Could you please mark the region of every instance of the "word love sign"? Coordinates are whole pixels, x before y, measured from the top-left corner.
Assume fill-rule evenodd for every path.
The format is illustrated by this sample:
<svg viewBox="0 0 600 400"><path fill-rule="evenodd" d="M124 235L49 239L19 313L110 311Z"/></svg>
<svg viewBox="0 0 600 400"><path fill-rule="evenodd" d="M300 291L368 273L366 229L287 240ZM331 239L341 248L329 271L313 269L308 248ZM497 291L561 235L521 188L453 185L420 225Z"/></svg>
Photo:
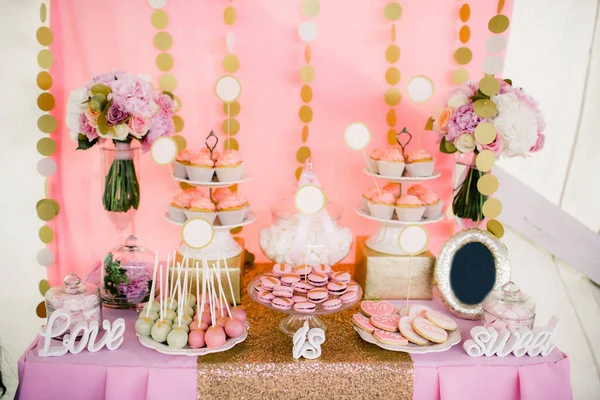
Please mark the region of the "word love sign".
<svg viewBox="0 0 600 400"><path fill-rule="evenodd" d="M552 317L547 327L530 329L523 327L516 329L502 329L499 331L492 327L486 328L482 326L474 327L470 332L472 338L464 342L463 347L469 356L474 357L478 357L484 355L488 357L495 355L500 357L504 357L511 353L517 357L520 357L526 354L530 356L547 355L553 350L555 346L551 341L551 337L558 322L557 317Z"/></svg>
<svg viewBox="0 0 600 400"><path fill-rule="evenodd" d="M321 346L325 341L325 332L319 328L315 328L309 329L308 321L305 321L303 326L296 331L293 337L294 346L292 350L294 359L298 359L301 357L308 359L315 359L321 356Z"/></svg>
<svg viewBox="0 0 600 400"><path fill-rule="evenodd" d="M65 309L61 308L54 311L48 320L46 326L41 329L40 334L44 339L44 347L37 352L40 357L61 356L69 352L73 354L77 354L83 351L87 347L88 351L93 352L97 352L105 346L110 350L116 350L123 343L123 335L125 331L125 322L123 318L116 319L112 325L109 320L104 320L102 326L106 332L102 338L97 341L99 326L97 321L93 321L89 323L82 322L74 326L69 334L64 335L61 346L50 346L52 338L58 337L64 334L70 326L71 320L71 314ZM80 341L76 341L81 334Z"/></svg>

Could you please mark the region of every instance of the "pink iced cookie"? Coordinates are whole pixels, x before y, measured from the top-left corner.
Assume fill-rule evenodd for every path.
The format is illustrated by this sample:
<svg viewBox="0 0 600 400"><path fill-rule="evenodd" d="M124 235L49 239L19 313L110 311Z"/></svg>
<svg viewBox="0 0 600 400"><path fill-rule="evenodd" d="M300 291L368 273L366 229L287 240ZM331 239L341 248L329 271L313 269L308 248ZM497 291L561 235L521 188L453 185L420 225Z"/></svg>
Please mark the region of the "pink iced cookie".
<svg viewBox="0 0 600 400"><path fill-rule="evenodd" d="M395 314L389 314L385 315L375 315L370 318L371 324L377 328L390 332L394 332L398 331L399 324L400 320L399 316Z"/></svg>
<svg viewBox="0 0 600 400"><path fill-rule="evenodd" d="M400 313L401 316L420 317L425 317L425 312L430 309L430 308L424 305L418 304L408 305L408 313L407 310L407 306L403 307Z"/></svg>
<svg viewBox="0 0 600 400"><path fill-rule="evenodd" d="M390 332L383 330L376 330L373 335L376 340L384 344L392 345L397 346L403 346L408 345L408 340L400 334L396 332Z"/></svg>
<svg viewBox="0 0 600 400"><path fill-rule="evenodd" d="M425 313L425 318L432 322L435 325L443 329L452 331L456 329L458 325L453 319L446 315L442 313L432 310L427 310Z"/></svg>
<svg viewBox="0 0 600 400"><path fill-rule="evenodd" d="M429 343L429 341L418 334L414 330L412 326L415 317L405 316L400 319L399 328L401 334L411 342L418 345L425 345Z"/></svg>
<svg viewBox="0 0 600 400"><path fill-rule="evenodd" d="M353 315L352 320L353 324L357 326L359 328L370 333L373 333L376 329L370 322L368 317L365 316L361 314L358 313Z"/></svg>
<svg viewBox="0 0 600 400"><path fill-rule="evenodd" d="M371 301L363 301L361 304L361 311L366 315L370 317L375 315L379 315L394 314L396 310L392 304L385 302L380 302L376 303Z"/></svg>
<svg viewBox="0 0 600 400"><path fill-rule="evenodd" d="M448 336L445 330L435 325L431 322L425 318L421 317L416 317L413 322L412 326L416 333L424 338L436 343L442 343L446 341Z"/></svg>

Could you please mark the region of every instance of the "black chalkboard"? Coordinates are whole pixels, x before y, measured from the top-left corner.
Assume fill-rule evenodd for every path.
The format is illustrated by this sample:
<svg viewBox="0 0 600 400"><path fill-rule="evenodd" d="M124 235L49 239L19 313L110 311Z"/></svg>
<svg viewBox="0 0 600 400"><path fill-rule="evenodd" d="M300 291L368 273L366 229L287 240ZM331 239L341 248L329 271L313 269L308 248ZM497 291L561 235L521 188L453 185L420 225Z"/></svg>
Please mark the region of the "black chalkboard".
<svg viewBox="0 0 600 400"><path fill-rule="evenodd" d="M496 269L494 256L491 252L484 244L477 242L470 242L461 247L455 254L452 260L450 271L450 283L451 289L458 300L465 304L472 305L482 303L485 297L491 292L496 280Z"/></svg>

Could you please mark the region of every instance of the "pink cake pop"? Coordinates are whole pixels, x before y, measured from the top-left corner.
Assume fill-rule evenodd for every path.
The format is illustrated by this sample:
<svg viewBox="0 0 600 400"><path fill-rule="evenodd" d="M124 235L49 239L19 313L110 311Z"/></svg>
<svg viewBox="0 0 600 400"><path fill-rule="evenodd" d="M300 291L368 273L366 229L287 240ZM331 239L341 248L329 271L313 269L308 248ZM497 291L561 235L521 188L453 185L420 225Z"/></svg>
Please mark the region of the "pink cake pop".
<svg viewBox="0 0 600 400"><path fill-rule="evenodd" d="M244 330L244 323L236 319L231 318L233 319L229 319L225 325L225 331L227 335L228 336L232 338L236 338L241 336L243 334Z"/></svg>
<svg viewBox="0 0 600 400"><path fill-rule="evenodd" d="M191 331L188 337L188 341L189 347L194 349L199 348L201 348L205 346L205 332L202 330L199 329Z"/></svg>
<svg viewBox="0 0 600 400"><path fill-rule="evenodd" d="M224 328L227 322L230 318L226 316L220 316L218 319L217 317L216 324L219 326Z"/></svg>
<svg viewBox="0 0 600 400"><path fill-rule="evenodd" d="M189 326L189 327L191 331L199 329L206 331L207 328L208 330L209 324L204 321L200 321L199 323L196 319L196 321L193 321Z"/></svg>
<svg viewBox="0 0 600 400"><path fill-rule="evenodd" d="M242 322L246 322L247 316L245 309L241 306L236 306L238 307L233 307L231 310L232 318L233 318Z"/></svg>
<svg viewBox="0 0 600 400"><path fill-rule="evenodd" d="M205 334L205 341L208 348L213 349L220 348L225 344L226 340L226 335L224 329L220 326L217 325L215 315L216 315L214 307L215 307L215 302L211 300L212 316L212 326L208 328ZM208 285L209 293L212 292L211 296L213 300L215 299L214 295L215 295L213 276L212 269L210 272Z"/></svg>

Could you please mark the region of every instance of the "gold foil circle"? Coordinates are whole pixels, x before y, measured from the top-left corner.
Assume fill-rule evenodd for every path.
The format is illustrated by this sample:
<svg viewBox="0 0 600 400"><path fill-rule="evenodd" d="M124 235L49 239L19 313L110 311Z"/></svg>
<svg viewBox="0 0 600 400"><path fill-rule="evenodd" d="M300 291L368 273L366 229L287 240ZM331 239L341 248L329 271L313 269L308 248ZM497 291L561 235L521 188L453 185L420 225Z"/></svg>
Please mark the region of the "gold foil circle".
<svg viewBox="0 0 600 400"><path fill-rule="evenodd" d="M42 242L46 244L48 244L52 242L54 238L54 232L49 226L45 225L39 229L39 237Z"/></svg>
<svg viewBox="0 0 600 400"><path fill-rule="evenodd" d="M402 15L402 8L400 4L395 2L390 2L385 6L384 11L384 15L387 20L391 21L395 21L399 19Z"/></svg>
<svg viewBox="0 0 600 400"><path fill-rule="evenodd" d="M53 116L48 114L44 114L39 118L37 123L38 125L39 130L45 133L49 134L54 132L57 128L57 121Z"/></svg>
<svg viewBox="0 0 600 400"><path fill-rule="evenodd" d="M36 31L36 38L39 43L43 46L48 46L52 44L53 40L53 34L49 27L43 26Z"/></svg>
<svg viewBox="0 0 600 400"><path fill-rule="evenodd" d="M224 144L224 148L227 149L239 150L239 145L238 141L234 138L229 138L227 139L226 139Z"/></svg>
<svg viewBox="0 0 600 400"><path fill-rule="evenodd" d="M229 187L232 192L236 193L238 192L238 188L239 188L238 184L235 184Z"/></svg>
<svg viewBox="0 0 600 400"><path fill-rule="evenodd" d="M462 22L467 22L470 17L470 11L471 13L470 6L467 4L463 4L460 9L459 15Z"/></svg>
<svg viewBox="0 0 600 400"><path fill-rule="evenodd" d="M391 45L386 48L386 55L385 55L388 62L393 63L397 62L399 60L400 56L400 50L398 46L394 44Z"/></svg>
<svg viewBox="0 0 600 400"><path fill-rule="evenodd" d="M386 119L386 120L389 126L391 127L395 127L397 122L396 112L395 109L391 109L387 112Z"/></svg>
<svg viewBox="0 0 600 400"><path fill-rule="evenodd" d="M312 58L312 50L310 46L311 45L306 45L304 52L304 56L306 64L310 63L310 62Z"/></svg>
<svg viewBox="0 0 600 400"><path fill-rule="evenodd" d="M229 54L224 57L222 65L223 65L223 69L227 72L232 74L236 72L239 68L240 64L239 60L237 56L233 54Z"/></svg>
<svg viewBox="0 0 600 400"><path fill-rule="evenodd" d="M178 151L180 151L184 150L187 146L187 142L185 138L181 135L177 135L173 136L173 140L174 140L177 146Z"/></svg>
<svg viewBox="0 0 600 400"><path fill-rule="evenodd" d="M154 11L151 16L151 22L153 26L157 29L164 29L168 24L168 17L167 13L163 10L159 9L159 10Z"/></svg>
<svg viewBox="0 0 600 400"><path fill-rule="evenodd" d="M240 104L237 100L229 103L224 103L223 108L223 112L227 115L231 117L235 117L239 115L241 108Z"/></svg>
<svg viewBox="0 0 600 400"><path fill-rule="evenodd" d="M37 149L39 153L45 156L49 156L53 155L56 151L56 143L53 139L49 138L41 138L37 143Z"/></svg>
<svg viewBox="0 0 600 400"><path fill-rule="evenodd" d="M488 198L488 199L483 205L482 209L483 215L487 218L496 218L502 211L502 204L499 199L493 198Z"/></svg>
<svg viewBox="0 0 600 400"><path fill-rule="evenodd" d="M49 221L53 218L58 214L60 210L58 204L55 200L51 199L42 199L36 204L36 208L39 218L45 221Z"/></svg>
<svg viewBox="0 0 600 400"><path fill-rule="evenodd" d="M190 188L195 188L195 186L189 184L184 182L180 182L180 188L183 190L192 189Z"/></svg>
<svg viewBox="0 0 600 400"><path fill-rule="evenodd" d="M53 83L52 77L49 72L45 71L41 71L37 76L37 77L36 81L39 88L43 90L49 90L52 85L52 81Z"/></svg>
<svg viewBox="0 0 600 400"><path fill-rule="evenodd" d="M457 63L461 65L464 65L469 63L472 59L472 51L467 47L460 47L455 51L454 58Z"/></svg>
<svg viewBox="0 0 600 400"><path fill-rule="evenodd" d="M39 303L36 308L36 315L40 318L47 318L47 314L46 310L45 301L43 301Z"/></svg>
<svg viewBox="0 0 600 400"><path fill-rule="evenodd" d="M487 196L491 195L496 192L499 186L499 182L496 176L490 173L489 173L480 177L477 182L477 188L480 193Z"/></svg>
<svg viewBox="0 0 600 400"><path fill-rule="evenodd" d="M310 148L306 146L303 146L298 149L296 154L296 158L299 163L304 163L307 158L311 157L311 152Z"/></svg>
<svg viewBox="0 0 600 400"><path fill-rule="evenodd" d="M46 22L47 14L47 8L45 3L42 3L40 7L40 20L43 24L44 23Z"/></svg>
<svg viewBox="0 0 600 400"><path fill-rule="evenodd" d="M301 68L300 73L300 77L302 82L306 84L310 84L313 81L315 74L313 67L309 65L305 65Z"/></svg>
<svg viewBox="0 0 600 400"><path fill-rule="evenodd" d="M298 167L295 172L295 176L296 180L299 180L302 173L303 167L301 166L302 167Z"/></svg>
<svg viewBox="0 0 600 400"><path fill-rule="evenodd" d="M301 7L302 13L306 18L313 18L317 16L319 14L320 10L320 5L318 1L319 0L304 0Z"/></svg>
<svg viewBox="0 0 600 400"><path fill-rule="evenodd" d="M486 76L479 81L479 89L483 93L488 96L494 96L499 92L500 88L500 84L498 80L492 76Z"/></svg>
<svg viewBox="0 0 600 400"><path fill-rule="evenodd" d="M454 84L460 84L464 83L468 81L468 71L464 68L459 68L455 70L454 70L452 74L452 80Z"/></svg>
<svg viewBox="0 0 600 400"><path fill-rule="evenodd" d="M473 109L476 114L480 117L484 118L488 118L493 116L497 113L497 108L496 104L492 101L487 99L479 99L473 103Z"/></svg>
<svg viewBox="0 0 600 400"><path fill-rule="evenodd" d="M229 119L224 120L221 127L223 132L226 134L233 135L239 133L240 129L240 124L237 120L233 118L229 118Z"/></svg>
<svg viewBox="0 0 600 400"><path fill-rule="evenodd" d="M175 90L177 86L177 80L172 74L168 73L164 74L159 77L159 84L160 88L167 91L171 91L171 92Z"/></svg>
<svg viewBox="0 0 600 400"><path fill-rule="evenodd" d="M389 145L396 145L397 143L396 137L397 133L398 132L394 129L390 129L387 133L387 141Z"/></svg>
<svg viewBox="0 0 600 400"><path fill-rule="evenodd" d="M385 96L385 100L388 105L393 106L397 105L400 103L401 99L401 93L399 89L397 88L391 88L386 91Z"/></svg>
<svg viewBox="0 0 600 400"><path fill-rule="evenodd" d="M225 24L229 25L233 25L235 23L236 17L236 12L235 8L231 6L227 6L224 11L224 20Z"/></svg>
<svg viewBox="0 0 600 400"><path fill-rule="evenodd" d="M169 50L172 45L172 39L171 35L167 32L158 32L154 37L154 44L157 49L164 51Z"/></svg>
<svg viewBox="0 0 600 400"><path fill-rule="evenodd" d="M505 232L503 226L499 221L495 219L492 219L487 222L486 226L487 230L499 239L503 237Z"/></svg>
<svg viewBox="0 0 600 400"><path fill-rule="evenodd" d="M239 227L234 228L230 230L230 233L233 234L238 234L242 232L243 228L243 226L239 226Z"/></svg>
<svg viewBox="0 0 600 400"><path fill-rule="evenodd" d="M498 34L502 33L508 29L510 22L508 17L502 14L498 14L491 18L488 23L488 29L493 33Z"/></svg>
<svg viewBox="0 0 600 400"><path fill-rule="evenodd" d="M466 43L469 41L470 37L470 30L469 26L465 25L463 26L462 26L459 32L459 38L462 43Z"/></svg>
<svg viewBox="0 0 600 400"><path fill-rule="evenodd" d="M41 279L38 286L39 287L39 291L42 296L44 296L49 289L50 287L49 282L45 279Z"/></svg>
<svg viewBox="0 0 600 400"><path fill-rule="evenodd" d="M496 130L493 124L489 122L481 122L476 128L474 132L474 136L478 143L485 145L492 143L495 139L497 134Z"/></svg>
<svg viewBox="0 0 600 400"><path fill-rule="evenodd" d="M386 78L386 82L390 85L396 85L400 80L401 75L399 69L394 66L392 66L387 69L385 77Z"/></svg>
<svg viewBox="0 0 600 400"><path fill-rule="evenodd" d="M53 65L53 56L51 52L47 49L44 49L39 52L37 57L38 63L41 68L48 69Z"/></svg>
<svg viewBox="0 0 600 400"><path fill-rule="evenodd" d="M45 111L49 111L53 109L55 105L55 100L53 95L49 93L45 92L39 95L37 101L38 106L41 110Z"/></svg>
<svg viewBox="0 0 600 400"><path fill-rule="evenodd" d="M312 88L308 85L304 85L301 90L301 98L304 103L309 103L312 99L313 93Z"/></svg>
<svg viewBox="0 0 600 400"><path fill-rule="evenodd" d="M300 107L299 113L299 117L302 122L307 123L311 122L313 118L313 112L311 107L307 105L304 105Z"/></svg>
<svg viewBox="0 0 600 400"><path fill-rule="evenodd" d="M495 157L493 153L489 150L483 150L477 155L476 160L476 165L479 170L483 172L487 172L492 169L495 162Z"/></svg>
<svg viewBox="0 0 600 400"><path fill-rule="evenodd" d="M303 144L304 143L308 140L309 134L309 129L308 125L305 125L302 130L301 136L302 140Z"/></svg>
<svg viewBox="0 0 600 400"><path fill-rule="evenodd" d="M162 53L157 56L156 60L156 64L159 70L164 71L168 71L173 67L174 61L172 56L168 53Z"/></svg>
<svg viewBox="0 0 600 400"><path fill-rule="evenodd" d="M499 15L502 11L505 4L505 0L499 0L498 3L497 8L497 12Z"/></svg>
<svg viewBox="0 0 600 400"><path fill-rule="evenodd" d="M175 128L175 132L180 132L183 130L184 126L184 122L181 116L177 115L174 115L172 119L173 119L174 126Z"/></svg>

